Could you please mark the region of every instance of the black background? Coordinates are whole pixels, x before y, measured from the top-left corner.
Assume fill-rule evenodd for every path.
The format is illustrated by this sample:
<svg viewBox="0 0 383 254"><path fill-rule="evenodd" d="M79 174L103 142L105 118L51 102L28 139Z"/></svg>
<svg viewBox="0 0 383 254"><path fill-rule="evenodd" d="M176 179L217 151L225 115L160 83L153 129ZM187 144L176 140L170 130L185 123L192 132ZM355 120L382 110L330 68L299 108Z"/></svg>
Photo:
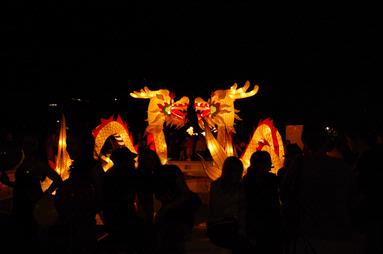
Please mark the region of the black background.
<svg viewBox="0 0 383 254"><path fill-rule="evenodd" d="M217 89L227 89L236 81L241 87L246 80L260 86L259 93L253 97L236 101L236 107L242 111L238 114L244 119L236 127L245 132L253 127L261 118L272 117L277 126L282 128L287 124L298 124L309 118L322 118L328 121L348 125L370 119L380 121L382 100L378 90L382 80L376 68L380 59L381 30L377 8L365 5L345 6L336 10L333 6L306 6L278 5L265 7L249 2L234 1L228 3L218 2L180 1L172 4L159 1L154 3L147 1L117 3L111 2L98 3L89 1L67 2L63 5L39 2L32 5L26 2L12 1L1 17L1 30L3 45L0 52L4 64L1 85L2 92L1 111L4 121L11 125L36 126L49 122L61 109L71 119L90 119L95 123L102 117L107 117L114 113L120 113L132 128L141 129L145 124L147 101L130 98L129 93L147 86L152 89L166 88L174 92L177 98L186 95L192 100L199 96L207 100L211 92ZM58 103L58 109L47 108L48 103Z"/></svg>

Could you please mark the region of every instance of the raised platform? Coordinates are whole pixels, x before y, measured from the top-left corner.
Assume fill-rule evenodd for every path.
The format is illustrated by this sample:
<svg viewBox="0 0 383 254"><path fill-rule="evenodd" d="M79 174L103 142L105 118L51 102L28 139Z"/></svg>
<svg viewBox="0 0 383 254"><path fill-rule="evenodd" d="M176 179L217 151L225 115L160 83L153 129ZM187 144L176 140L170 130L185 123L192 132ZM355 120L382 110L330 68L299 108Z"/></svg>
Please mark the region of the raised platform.
<svg viewBox="0 0 383 254"><path fill-rule="evenodd" d="M207 176L204 170L204 167L201 161L168 161L168 165L169 164L177 165L182 171L185 175L186 176L204 177L208 177ZM213 162L211 161L205 161L205 163L209 164L213 164Z"/></svg>
<svg viewBox="0 0 383 254"><path fill-rule="evenodd" d="M206 174L203 165L201 161L169 161L168 164L173 164L179 166L185 176L186 182L189 188L193 191L199 194L204 204L208 204L208 198L211 180ZM205 161L208 165L214 163L211 161Z"/></svg>

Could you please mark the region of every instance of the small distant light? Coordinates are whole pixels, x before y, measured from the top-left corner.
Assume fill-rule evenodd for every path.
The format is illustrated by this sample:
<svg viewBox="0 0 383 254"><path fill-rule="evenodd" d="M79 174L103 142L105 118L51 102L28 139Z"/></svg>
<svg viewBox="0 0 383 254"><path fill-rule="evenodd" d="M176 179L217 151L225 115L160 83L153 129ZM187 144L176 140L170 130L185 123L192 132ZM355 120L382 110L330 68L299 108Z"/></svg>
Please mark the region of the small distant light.
<svg viewBox="0 0 383 254"><path fill-rule="evenodd" d="M47 105L50 107L57 107L59 105L55 103L51 103Z"/></svg>
<svg viewBox="0 0 383 254"><path fill-rule="evenodd" d="M60 120L55 121L58 123L60 123Z"/></svg>
<svg viewBox="0 0 383 254"><path fill-rule="evenodd" d="M328 131L330 130L330 127L326 126L328 127L325 127L325 130Z"/></svg>
<svg viewBox="0 0 383 254"><path fill-rule="evenodd" d="M118 98L114 98L114 101L118 101Z"/></svg>
<svg viewBox="0 0 383 254"><path fill-rule="evenodd" d="M194 129L191 125L186 131L189 135L193 135L194 133Z"/></svg>

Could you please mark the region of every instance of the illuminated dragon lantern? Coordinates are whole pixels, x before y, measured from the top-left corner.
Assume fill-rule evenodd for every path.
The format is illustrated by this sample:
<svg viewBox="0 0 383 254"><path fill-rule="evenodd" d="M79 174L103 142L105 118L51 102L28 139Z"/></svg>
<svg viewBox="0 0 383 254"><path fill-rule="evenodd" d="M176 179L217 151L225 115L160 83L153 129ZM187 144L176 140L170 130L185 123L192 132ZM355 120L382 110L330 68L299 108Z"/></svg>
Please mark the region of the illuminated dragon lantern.
<svg viewBox="0 0 383 254"><path fill-rule="evenodd" d="M282 169L284 162L284 155L285 155L283 143L282 138L278 130L274 126L273 122L269 117L259 123L253 134L252 138L246 148L241 157L245 169L247 169L250 164L250 158L252 154L256 151L266 151L270 154L272 162L273 167L272 172L276 174L281 167Z"/></svg>
<svg viewBox="0 0 383 254"><path fill-rule="evenodd" d="M252 91L246 92L250 86L250 82L248 80L243 87L237 89L237 85L236 83L228 89L224 90L217 90L212 93L211 98L207 102L199 97L195 99L194 104L198 119L199 126L203 129L205 128L204 123L205 122L212 128L217 128L217 139L226 152L228 156L233 155L233 149L231 140L232 136L235 131L234 127L235 119L240 120L242 119L236 114L240 111L234 108L234 104L235 100L250 97L254 95L258 92L259 87L255 85Z"/></svg>
<svg viewBox="0 0 383 254"><path fill-rule="evenodd" d="M60 122L60 126L58 140L54 139L54 141L58 141L57 148L57 154L55 154L53 150L54 150L53 146L49 146L48 151L48 165L57 172L60 176L63 181L69 178L69 170L72 163L73 162L69 155L67 151L67 147L66 122L65 117L63 114ZM53 181L48 177L47 177L40 183L43 191L47 190Z"/></svg>
<svg viewBox="0 0 383 254"><path fill-rule="evenodd" d="M164 132L163 133L164 124L178 128L183 127L186 122L187 109L189 105L189 98L185 96L178 101L174 101L175 96L169 90L163 89L152 91L147 87L145 87L139 91L135 91L129 94L134 98L145 99L149 99L148 114L148 125L145 132L147 133L149 139L152 134L156 151L163 165L167 162L167 147Z"/></svg>
<svg viewBox="0 0 383 254"><path fill-rule="evenodd" d="M207 145L215 165L209 166L204 162L204 168L208 176L214 180L220 176L224 160L229 156L234 155L232 140L232 134L235 133L234 125L236 120L241 120L237 114L240 111L234 108L234 100L241 99L253 96L258 92L259 87L255 85L252 91L246 92L250 85L248 80L242 88L237 89L237 84L234 84L230 89L224 90L218 90L212 93L211 97L207 102L200 98L196 98L194 102L194 107L196 111L200 127L205 130L205 136ZM272 120L267 119L259 124L246 150L241 157L245 170L249 165L250 155L257 150L265 150L269 152L272 158L275 173L283 164L284 153L282 140L277 130L273 125ZM211 128L217 128L217 139L211 131Z"/></svg>
<svg viewBox="0 0 383 254"><path fill-rule="evenodd" d="M121 117L118 115L116 120L114 120L114 115L107 119L101 119L101 123L96 128L92 130L92 134L95 140L94 154L94 158L102 161L102 165L104 170L106 171L113 166L113 162L110 159L108 154L102 154L102 149L106 141L109 137L113 137L115 139L119 146L124 146L128 148L132 153L138 154L133 144L132 137L131 133L129 132L128 127L126 123L122 121Z"/></svg>

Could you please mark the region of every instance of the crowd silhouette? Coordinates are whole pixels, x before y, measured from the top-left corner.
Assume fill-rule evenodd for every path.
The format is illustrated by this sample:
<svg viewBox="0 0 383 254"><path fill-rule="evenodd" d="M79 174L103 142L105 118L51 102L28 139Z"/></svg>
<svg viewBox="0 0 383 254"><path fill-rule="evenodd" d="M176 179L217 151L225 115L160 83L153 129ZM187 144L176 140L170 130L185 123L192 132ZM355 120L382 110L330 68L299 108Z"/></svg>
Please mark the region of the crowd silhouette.
<svg viewBox="0 0 383 254"><path fill-rule="evenodd" d="M200 196L189 188L182 170L176 165L162 165L156 153L148 147L139 147L137 154L116 143L112 146L110 157L114 164L107 172L103 170L101 162L94 158L94 139L89 129L68 132L68 151L73 161L70 170L70 177L64 181L49 165L46 146L48 138L24 132L17 141L9 130L2 133L0 175L1 183L13 189L10 213L1 213L1 253L19 253L26 249L33 252L47 253L187 253L186 243L191 238L199 209L204 205ZM212 243L234 253L278 254L320 253L363 253L368 254L383 253L383 211L379 202L383 194L380 185L383 175L381 159L383 155L382 134L379 129L341 131L318 123L305 123L302 135L303 150L296 144L286 144L285 165L275 174L271 173L272 165L270 154L265 151L256 151L251 157L249 168L245 169L240 159L235 156L228 157L223 164L222 175L210 183L206 221L206 236ZM41 183L46 177L53 182L47 190L41 189ZM8 175L14 171L14 179ZM189 153L184 160L190 160Z"/></svg>

